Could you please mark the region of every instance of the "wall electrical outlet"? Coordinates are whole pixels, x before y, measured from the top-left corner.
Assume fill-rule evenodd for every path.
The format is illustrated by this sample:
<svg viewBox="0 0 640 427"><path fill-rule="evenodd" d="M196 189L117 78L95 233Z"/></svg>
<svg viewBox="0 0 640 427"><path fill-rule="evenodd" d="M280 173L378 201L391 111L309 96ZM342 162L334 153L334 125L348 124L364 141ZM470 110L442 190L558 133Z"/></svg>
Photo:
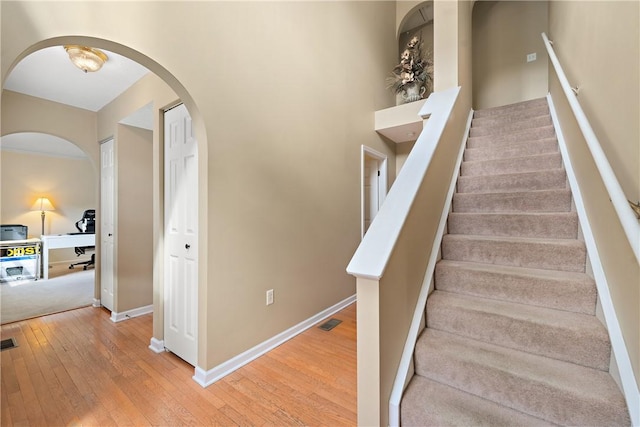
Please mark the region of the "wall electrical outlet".
<svg viewBox="0 0 640 427"><path fill-rule="evenodd" d="M527 54L527 62L532 62L536 60L537 56L537 54L535 53L529 53L531 54Z"/></svg>
<svg viewBox="0 0 640 427"><path fill-rule="evenodd" d="M266 305L270 305L274 303L274 290L272 289L266 291Z"/></svg>

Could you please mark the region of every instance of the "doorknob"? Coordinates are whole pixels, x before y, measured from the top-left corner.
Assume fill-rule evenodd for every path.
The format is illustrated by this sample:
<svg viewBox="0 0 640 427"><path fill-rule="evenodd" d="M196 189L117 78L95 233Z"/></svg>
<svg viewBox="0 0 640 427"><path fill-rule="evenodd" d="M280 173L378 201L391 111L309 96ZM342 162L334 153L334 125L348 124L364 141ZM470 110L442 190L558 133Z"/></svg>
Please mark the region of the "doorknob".
<svg viewBox="0 0 640 427"><path fill-rule="evenodd" d="M113 234L112 233L108 233L108 235L110 238Z"/></svg>
<svg viewBox="0 0 640 427"><path fill-rule="evenodd" d="M190 249L190 244L185 244L185 249L188 249L186 250Z"/></svg>

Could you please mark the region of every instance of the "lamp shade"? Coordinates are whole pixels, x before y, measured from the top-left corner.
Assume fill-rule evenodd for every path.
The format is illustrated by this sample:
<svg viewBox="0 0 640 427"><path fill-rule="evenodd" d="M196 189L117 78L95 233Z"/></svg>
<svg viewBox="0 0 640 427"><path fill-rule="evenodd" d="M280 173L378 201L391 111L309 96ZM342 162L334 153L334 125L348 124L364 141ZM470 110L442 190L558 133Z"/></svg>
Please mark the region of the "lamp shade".
<svg viewBox="0 0 640 427"><path fill-rule="evenodd" d="M56 209L54 207L48 198L44 197L39 197L32 206L31 209L33 211L52 211Z"/></svg>

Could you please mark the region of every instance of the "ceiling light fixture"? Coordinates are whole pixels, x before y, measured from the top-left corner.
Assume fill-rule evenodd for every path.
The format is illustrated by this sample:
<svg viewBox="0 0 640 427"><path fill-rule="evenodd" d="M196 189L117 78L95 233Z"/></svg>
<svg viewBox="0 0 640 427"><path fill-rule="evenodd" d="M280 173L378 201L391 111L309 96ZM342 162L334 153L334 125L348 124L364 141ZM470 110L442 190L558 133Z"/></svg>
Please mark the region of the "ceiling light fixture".
<svg viewBox="0 0 640 427"><path fill-rule="evenodd" d="M70 59L74 65L86 73L89 72L95 72L99 70L108 59L107 55L98 49L77 45L66 45L64 47L69 56Z"/></svg>

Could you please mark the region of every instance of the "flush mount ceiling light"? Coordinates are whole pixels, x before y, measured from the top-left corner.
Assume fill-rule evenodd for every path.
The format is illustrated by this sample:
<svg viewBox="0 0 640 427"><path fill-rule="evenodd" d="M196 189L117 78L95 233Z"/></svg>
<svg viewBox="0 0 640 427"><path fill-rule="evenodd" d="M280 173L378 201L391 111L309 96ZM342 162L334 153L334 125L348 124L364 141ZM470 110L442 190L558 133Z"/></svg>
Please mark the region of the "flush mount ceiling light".
<svg viewBox="0 0 640 427"><path fill-rule="evenodd" d="M74 65L86 73L98 71L108 59L107 55L98 49L76 45L66 45L64 47L69 56L70 59Z"/></svg>

